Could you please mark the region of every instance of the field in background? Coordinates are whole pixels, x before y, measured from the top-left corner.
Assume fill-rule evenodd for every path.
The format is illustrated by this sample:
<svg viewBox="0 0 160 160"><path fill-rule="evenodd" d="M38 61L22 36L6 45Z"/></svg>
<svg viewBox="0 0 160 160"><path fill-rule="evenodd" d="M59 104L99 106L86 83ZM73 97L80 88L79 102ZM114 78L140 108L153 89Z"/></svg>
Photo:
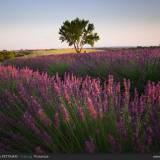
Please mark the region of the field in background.
<svg viewBox="0 0 160 160"><path fill-rule="evenodd" d="M12 59L4 61L2 65L12 65L19 68L23 68L27 67L35 71L46 72L52 76L58 73L62 78L66 72L67 73L73 74L80 77L90 76L94 78L100 78L102 82L105 81L106 77L110 74L114 75L117 80L122 82L124 78L131 80L131 87L133 92L135 87L141 92L143 92L148 80L156 82L160 79L160 48L136 48L122 49L124 48L116 49L111 48L104 51L98 51L93 53L67 54L57 54L59 53L63 53L64 50L58 50L56 54L47 55L43 55L37 51L36 50L38 56L34 55L30 56L24 56L20 58Z"/></svg>
<svg viewBox="0 0 160 160"><path fill-rule="evenodd" d="M11 50L7 51L7 50L0 51L0 64L3 60L4 61L8 59L12 59L18 57L24 57L28 58L30 57L45 56L49 55L62 54L76 53L75 50L70 48L71 49L43 49L27 50L28 49L24 50ZM82 50L82 53L88 53L92 52L101 51L100 49L90 49L86 48Z"/></svg>
<svg viewBox="0 0 160 160"><path fill-rule="evenodd" d="M0 50L0 63L5 60L8 59L12 59L18 57L24 57L28 58L30 57L45 56L49 55L62 54L75 53L77 54L73 48L65 48L63 49L41 49L27 50L29 49L23 50L5 50ZM90 53L106 51L117 51L129 50L146 49L159 49L160 47L160 46L156 46L144 47L139 46L135 47L108 47L92 48L86 48L82 49L82 53Z"/></svg>
<svg viewBox="0 0 160 160"><path fill-rule="evenodd" d="M46 55L59 54L75 53L76 53L74 49L52 49L50 50L33 50L31 54L25 56L25 57L29 57L42 56ZM86 52L87 53L100 51L100 48L99 50L93 49L84 49L83 48L82 53Z"/></svg>

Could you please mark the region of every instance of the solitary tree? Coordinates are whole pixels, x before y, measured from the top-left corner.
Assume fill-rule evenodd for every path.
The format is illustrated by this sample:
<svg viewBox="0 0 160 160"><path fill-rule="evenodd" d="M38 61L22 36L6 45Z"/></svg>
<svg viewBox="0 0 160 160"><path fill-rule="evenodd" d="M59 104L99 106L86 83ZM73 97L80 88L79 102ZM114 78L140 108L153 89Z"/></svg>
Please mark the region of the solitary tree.
<svg viewBox="0 0 160 160"><path fill-rule="evenodd" d="M65 21L59 30L60 38L59 38L62 42L66 41L69 45L70 46L72 46L73 45L77 53L80 53L84 45L87 44L91 45L93 47L95 42L99 40L99 37L97 33L93 33L94 29L94 25L92 24L87 20L77 18L71 21L71 22L67 20Z"/></svg>

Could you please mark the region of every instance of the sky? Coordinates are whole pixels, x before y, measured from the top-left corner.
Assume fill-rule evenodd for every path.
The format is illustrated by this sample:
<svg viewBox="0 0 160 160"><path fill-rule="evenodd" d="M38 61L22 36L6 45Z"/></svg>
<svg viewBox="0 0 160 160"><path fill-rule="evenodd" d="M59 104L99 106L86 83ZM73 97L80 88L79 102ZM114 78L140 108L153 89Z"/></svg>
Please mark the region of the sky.
<svg viewBox="0 0 160 160"><path fill-rule="evenodd" d="M65 43L61 43L58 32L60 27L65 20L72 20L77 17L88 20L95 25L95 32L99 33L100 39L95 45L95 47L129 46L141 46L160 45L160 0L0 0L0 50L7 49L7 50L20 49L37 49L44 48L42 49L57 48L66 48L68 45Z"/></svg>

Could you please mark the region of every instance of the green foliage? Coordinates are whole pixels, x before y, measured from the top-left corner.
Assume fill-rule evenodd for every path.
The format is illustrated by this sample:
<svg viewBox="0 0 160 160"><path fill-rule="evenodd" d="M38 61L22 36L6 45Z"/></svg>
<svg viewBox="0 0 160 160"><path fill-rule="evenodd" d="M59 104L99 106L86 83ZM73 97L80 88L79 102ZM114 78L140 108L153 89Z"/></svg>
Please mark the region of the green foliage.
<svg viewBox="0 0 160 160"><path fill-rule="evenodd" d="M145 71L146 71L144 75L145 77L145 79L152 81L158 82L160 79L160 73L159 75L160 67L160 58L154 58L156 59L152 59L152 61L151 61L146 64Z"/></svg>
<svg viewBox="0 0 160 160"><path fill-rule="evenodd" d="M24 56L27 55L32 54L33 51L29 50L21 50L17 52L16 57Z"/></svg>
<svg viewBox="0 0 160 160"><path fill-rule="evenodd" d="M77 53L80 53L82 49L85 44L90 44L88 45L94 46L94 43L99 40L99 37L97 33L93 33L94 29L94 25L92 24L87 20L77 18L71 21L71 22L67 20L68 21L65 21L59 30L60 38L59 38L62 42L66 41L69 45L70 46L72 46L73 45Z"/></svg>
<svg viewBox="0 0 160 160"><path fill-rule="evenodd" d="M66 71L67 73L68 67L69 69L69 64L65 63L56 63L52 65L51 66L48 71L49 75L55 75L57 73L61 76L63 76Z"/></svg>
<svg viewBox="0 0 160 160"><path fill-rule="evenodd" d="M14 58L16 54L15 51L10 51L2 53L4 54L4 58L7 59Z"/></svg>
<svg viewBox="0 0 160 160"><path fill-rule="evenodd" d="M0 61L1 63L4 59L4 57L1 51L0 54Z"/></svg>
<svg viewBox="0 0 160 160"><path fill-rule="evenodd" d="M33 53L32 52L31 50L24 50L16 51L12 51L2 50L4 51L0 51L0 62L1 62L7 59L11 59L17 57L28 55Z"/></svg>
<svg viewBox="0 0 160 160"><path fill-rule="evenodd" d="M10 59L15 57L16 56L16 52L14 51L8 51L4 50L0 52L0 61L2 61L6 59Z"/></svg>

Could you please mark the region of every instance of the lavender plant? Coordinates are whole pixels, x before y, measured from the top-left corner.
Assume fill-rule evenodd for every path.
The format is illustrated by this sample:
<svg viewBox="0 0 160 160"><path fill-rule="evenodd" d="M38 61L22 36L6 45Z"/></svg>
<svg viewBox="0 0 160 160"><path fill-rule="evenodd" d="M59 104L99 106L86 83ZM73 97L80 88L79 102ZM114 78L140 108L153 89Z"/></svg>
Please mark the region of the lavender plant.
<svg viewBox="0 0 160 160"><path fill-rule="evenodd" d="M113 76L110 74L102 86L99 78L94 79L88 76L84 77L85 78L75 76L72 74L65 74L63 79L57 75L49 77L48 74L31 70L27 68L23 69L17 69L11 66L0 66L0 146L0 153L35 153L39 154L48 153L118 153L136 152L141 153L155 153L159 151L160 147L160 89L160 82L156 83L149 81L145 88L145 93L140 95L136 88L133 96L130 91L131 84L130 80L126 79L123 80L123 84L124 90L121 90L121 84L117 81L115 81Z"/></svg>

